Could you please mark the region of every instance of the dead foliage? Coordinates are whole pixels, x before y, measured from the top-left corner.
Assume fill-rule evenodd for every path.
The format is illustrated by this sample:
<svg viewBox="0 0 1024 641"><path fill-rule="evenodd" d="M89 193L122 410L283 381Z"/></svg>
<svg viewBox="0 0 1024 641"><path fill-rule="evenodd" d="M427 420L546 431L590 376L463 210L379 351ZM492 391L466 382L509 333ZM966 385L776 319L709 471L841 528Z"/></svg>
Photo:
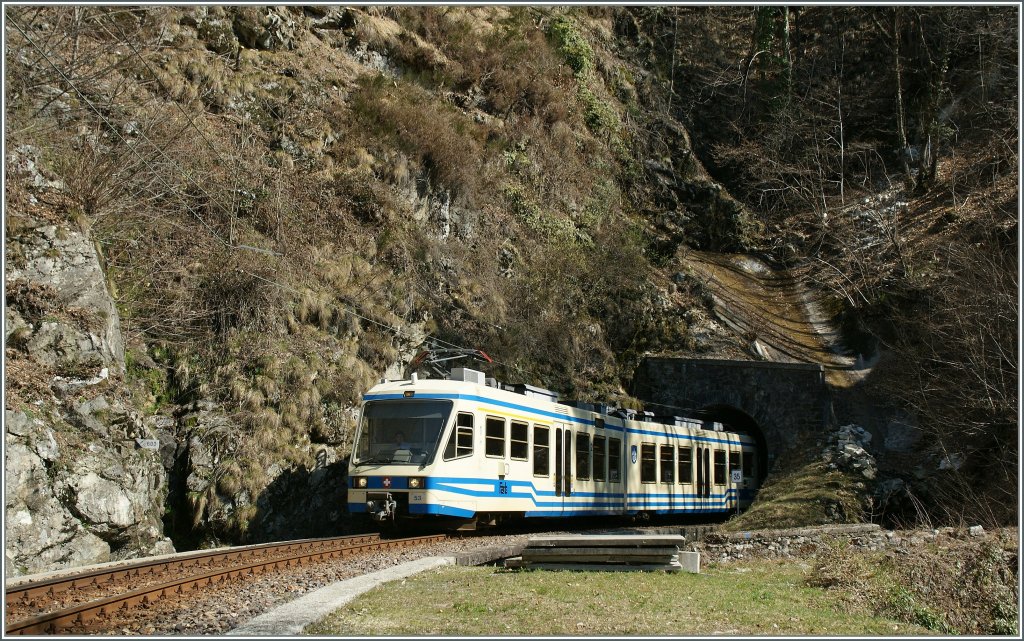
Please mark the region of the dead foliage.
<svg viewBox="0 0 1024 641"><path fill-rule="evenodd" d="M818 555L809 584L840 592L851 604L872 607L876 614L920 625L942 634L1003 635L1016 633L1019 623L1018 618L1017 568L1019 550L1016 530L1011 528L977 537L968 536L965 529L926 537L923 532L900 532L905 541L897 547L877 552L854 547L838 541Z"/></svg>

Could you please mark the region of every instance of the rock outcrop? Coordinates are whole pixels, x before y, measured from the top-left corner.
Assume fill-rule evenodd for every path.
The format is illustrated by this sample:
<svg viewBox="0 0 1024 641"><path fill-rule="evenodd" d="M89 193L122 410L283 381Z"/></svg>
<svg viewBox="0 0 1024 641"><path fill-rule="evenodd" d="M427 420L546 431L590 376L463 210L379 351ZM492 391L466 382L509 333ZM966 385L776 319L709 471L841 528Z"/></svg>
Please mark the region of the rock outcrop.
<svg viewBox="0 0 1024 641"><path fill-rule="evenodd" d="M161 518L167 480L157 454L138 447L133 435L132 411L119 402L108 403L103 395L77 405L67 414L42 402L38 412L5 410L6 561L9 575L19 575L139 556L174 552L173 544L163 534Z"/></svg>
<svg viewBox="0 0 1024 641"><path fill-rule="evenodd" d="M173 545L163 534L161 519L167 482L157 453L139 447L137 439L150 437L140 414L123 397L119 384L125 373L124 345L118 311L108 291L99 255L89 236L65 222L44 219L24 210L15 213L28 223L8 243L5 321L7 394L5 412L5 506L6 560L9 575L25 574L117 559L173 551ZM31 189L60 188L60 183L38 179L28 170L14 173ZM21 159L14 167L33 167L32 150L21 148L14 153Z"/></svg>
<svg viewBox="0 0 1024 641"><path fill-rule="evenodd" d="M872 435L863 428L854 424L848 424L840 427L831 438L828 446L823 453L823 457L831 469L839 469L862 477L867 480L875 480L877 473L877 466L874 456L866 450L872 439Z"/></svg>

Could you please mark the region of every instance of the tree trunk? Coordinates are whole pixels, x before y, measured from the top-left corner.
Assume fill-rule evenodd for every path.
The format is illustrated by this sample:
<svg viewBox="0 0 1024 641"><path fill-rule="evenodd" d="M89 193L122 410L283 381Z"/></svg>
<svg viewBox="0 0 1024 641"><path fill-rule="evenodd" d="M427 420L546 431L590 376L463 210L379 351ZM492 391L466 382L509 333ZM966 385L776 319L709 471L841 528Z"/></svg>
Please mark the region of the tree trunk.
<svg viewBox="0 0 1024 641"><path fill-rule="evenodd" d="M783 15L783 33L782 42L784 62L784 79L787 99L787 103L792 99L792 69L791 40L790 35L791 31L789 6L782 7Z"/></svg>
<svg viewBox="0 0 1024 641"><path fill-rule="evenodd" d="M913 189L916 185L911 173L909 161L910 151L905 128L905 110L903 97L902 78L903 74L900 56L901 22L901 11L900 7L894 7L894 26L893 30L894 68L896 83L897 115L897 125L900 149L899 154L905 178Z"/></svg>

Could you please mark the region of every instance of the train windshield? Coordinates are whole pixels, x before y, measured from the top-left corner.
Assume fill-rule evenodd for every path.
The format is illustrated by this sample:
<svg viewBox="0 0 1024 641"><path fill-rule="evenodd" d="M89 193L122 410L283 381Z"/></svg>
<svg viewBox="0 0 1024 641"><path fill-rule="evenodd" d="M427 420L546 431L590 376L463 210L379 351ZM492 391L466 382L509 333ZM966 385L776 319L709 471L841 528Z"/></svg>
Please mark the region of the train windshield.
<svg viewBox="0 0 1024 641"><path fill-rule="evenodd" d="M356 448L356 464L399 464L420 465L428 463L433 457L442 432L451 414L453 403L448 401L393 400L368 402L364 407L361 425Z"/></svg>

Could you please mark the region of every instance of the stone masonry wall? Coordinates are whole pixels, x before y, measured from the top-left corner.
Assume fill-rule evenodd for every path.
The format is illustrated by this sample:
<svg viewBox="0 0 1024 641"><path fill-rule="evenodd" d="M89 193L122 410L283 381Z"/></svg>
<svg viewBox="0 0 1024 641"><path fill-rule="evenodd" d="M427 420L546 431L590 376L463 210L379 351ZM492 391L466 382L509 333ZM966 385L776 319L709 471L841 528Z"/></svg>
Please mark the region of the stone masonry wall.
<svg viewBox="0 0 1024 641"><path fill-rule="evenodd" d="M821 433L828 422L831 404L821 365L673 358L648 358L641 363L634 378L634 395L641 400L665 407L656 407L659 413L683 412L669 408L684 408L692 411L723 406L744 412L755 422L765 438L769 457L800 442L800 436Z"/></svg>

